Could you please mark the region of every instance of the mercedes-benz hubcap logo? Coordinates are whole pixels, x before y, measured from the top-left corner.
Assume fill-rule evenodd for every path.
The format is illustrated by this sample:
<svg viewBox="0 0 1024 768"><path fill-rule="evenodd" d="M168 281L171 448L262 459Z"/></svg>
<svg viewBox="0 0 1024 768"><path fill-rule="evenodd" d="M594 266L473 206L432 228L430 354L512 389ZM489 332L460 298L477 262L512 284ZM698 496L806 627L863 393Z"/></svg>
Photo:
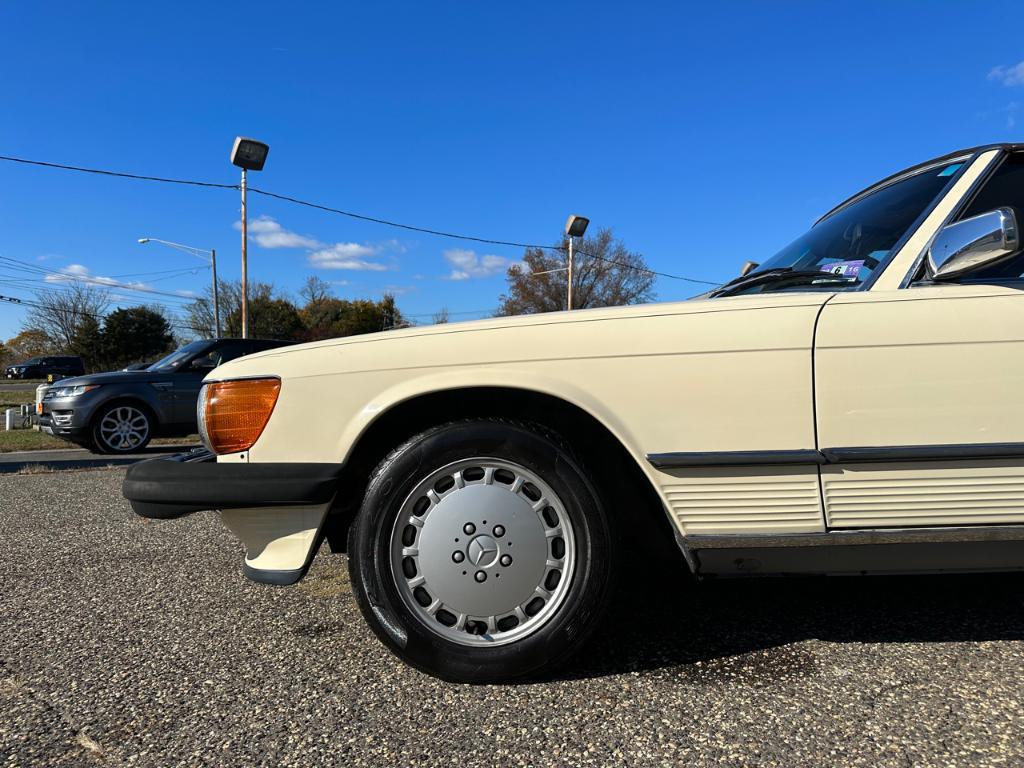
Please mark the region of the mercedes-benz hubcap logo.
<svg viewBox="0 0 1024 768"><path fill-rule="evenodd" d="M486 567L494 563L498 554L498 546L496 541L488 535L479 535L470 542L467 549L467 554L470 560L475 566L482 567Z"/></svg>

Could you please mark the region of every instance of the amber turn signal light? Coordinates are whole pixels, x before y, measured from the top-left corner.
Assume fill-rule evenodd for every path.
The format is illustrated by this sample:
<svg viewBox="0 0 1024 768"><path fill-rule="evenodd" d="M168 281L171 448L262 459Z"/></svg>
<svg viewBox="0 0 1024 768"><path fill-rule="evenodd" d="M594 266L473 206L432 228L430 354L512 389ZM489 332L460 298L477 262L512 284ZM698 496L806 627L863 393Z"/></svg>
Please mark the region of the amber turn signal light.
<svg viewBox="0 0 1024 768"><path fill-rule="evenodd" d="M208 448L218 454L235 453L249 449L259 438L275 407L281 386L280 380L276 378L263 378L208 383L204 385L200 395L198 420L203 441Z"/></svg>

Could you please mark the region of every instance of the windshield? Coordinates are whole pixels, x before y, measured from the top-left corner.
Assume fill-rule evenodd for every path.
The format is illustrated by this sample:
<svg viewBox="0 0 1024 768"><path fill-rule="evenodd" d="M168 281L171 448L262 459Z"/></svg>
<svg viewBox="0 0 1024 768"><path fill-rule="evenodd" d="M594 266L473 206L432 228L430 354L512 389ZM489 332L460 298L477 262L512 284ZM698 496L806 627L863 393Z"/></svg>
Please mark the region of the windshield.
<svg viewBox="0 0 1024 768"><path fill-rule="evenodd" d="M166 372L172 372L180 368L183 363L197 354L203 351L209 346L210 342L206 340L192 342L171 353L164 358L151 365L147 370Z"/></svg>
<svg viewBox="0 0 1024 768"><path fill-rule="evenodd" d="M746 277L752 278L771 269L795 272L823 273L820 285L816 286L812 274L801 280L772 280L756 283L747 288L738 287L730 293L749 293L790 289L805 290L818 288L832 291L855 289L884 264L892 249L935 198L946 189L962 162L957 162L927 169L884 187L842 208L818 223L806 233L759 266Z"/></svg>
<svg viewBox="0 0 1024 768"><path fill-rule="evenodd" d="M23 366L39 365L42 361L42 358L32 358L20 364Z"/></svg>

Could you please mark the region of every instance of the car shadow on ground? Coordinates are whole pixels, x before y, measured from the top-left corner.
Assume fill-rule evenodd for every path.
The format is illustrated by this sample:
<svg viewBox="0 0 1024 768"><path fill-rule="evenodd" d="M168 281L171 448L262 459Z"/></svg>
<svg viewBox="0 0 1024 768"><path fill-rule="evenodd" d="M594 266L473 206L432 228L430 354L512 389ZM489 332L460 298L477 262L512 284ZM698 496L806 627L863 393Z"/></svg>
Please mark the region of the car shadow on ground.
<svg viewBox="0 0 1024 768"><path fill-rule="evenodd" d="M558 678L581 678L633 672L657 672L700 681L740 675L753 684L760 678L776 681L787 676L808 674L816 663L814 655L797 645L780 653L779 648L811 639L842 643L902 643L1010 640L1024 639L1024 573L900 576L773 578L694 582L679 570L656 579L628 579L618 593L594 641Z"/></svg>

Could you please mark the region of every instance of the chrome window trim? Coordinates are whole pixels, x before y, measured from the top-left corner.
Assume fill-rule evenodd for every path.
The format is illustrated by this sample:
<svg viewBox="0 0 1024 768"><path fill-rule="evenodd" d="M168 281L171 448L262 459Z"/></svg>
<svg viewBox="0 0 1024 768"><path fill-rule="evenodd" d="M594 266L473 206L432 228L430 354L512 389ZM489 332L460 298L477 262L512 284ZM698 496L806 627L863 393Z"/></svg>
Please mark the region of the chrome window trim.
<svg viewBox="0 0 1024 768"><path fill-rule="evenodd" d="M856 291L868 291L890 267L895 258L913 236L917 233L934 210L949 194L959 180L974 164L980 156L980 152L947 157L928 163L885 181L862 193L828 214L823 220L854 202L898 182L943 166L958 162L962 163L955 173L951 175L944 191L936 195L892 247L884 259L866 280L857 287Z"/></svg>
<svg viewBox="0 0 1024 768"><path fill-rule="evenodd" d="M999 154L993 157L988 165L965 192L946 218L940 224L915 259L899 284L898 289L905 289L913 286L913 278L920 269L936 237L943 228L962 214L971 203L982 188L993 176L1012 152L1003 147ZM965 169L974 163L965 165Z"/></svg>

